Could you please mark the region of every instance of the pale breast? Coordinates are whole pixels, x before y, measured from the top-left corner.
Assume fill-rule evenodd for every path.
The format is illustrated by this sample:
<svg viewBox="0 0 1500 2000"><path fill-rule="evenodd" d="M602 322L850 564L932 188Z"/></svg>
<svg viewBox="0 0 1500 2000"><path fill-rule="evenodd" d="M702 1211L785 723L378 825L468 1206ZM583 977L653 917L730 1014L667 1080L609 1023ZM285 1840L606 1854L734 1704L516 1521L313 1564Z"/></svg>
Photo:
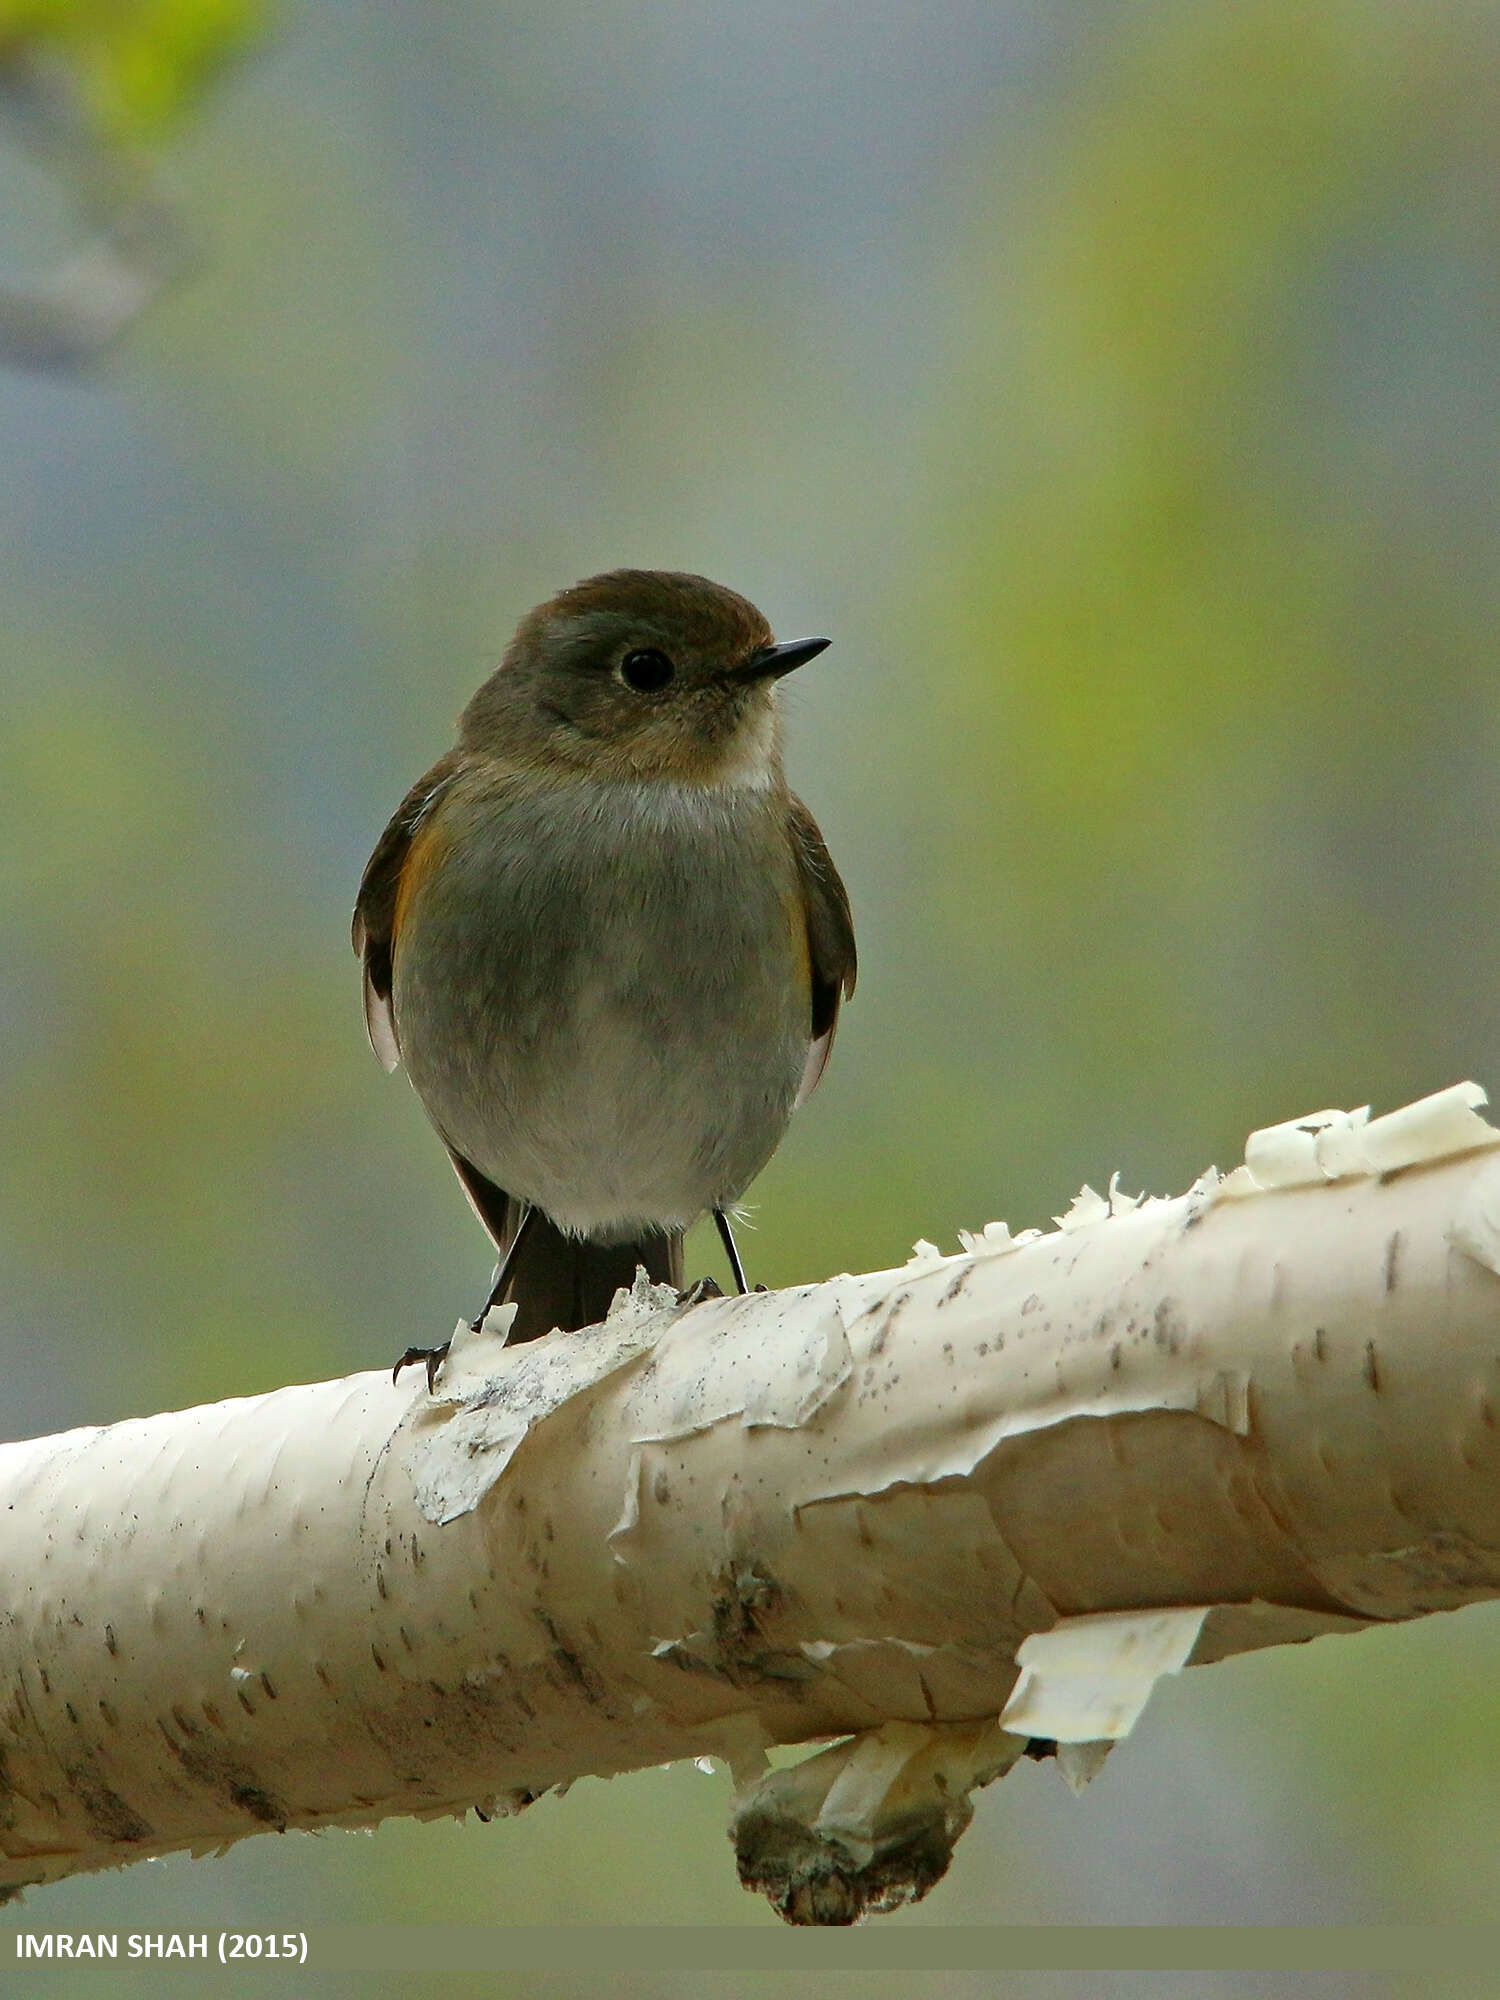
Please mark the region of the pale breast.
<svg viewBox="0 0 1500 2000"><path fill-rule="evenodd" d="M770 1156L788 1120L811 1035L805 925L795 868L775 792L510 780L485 800L455 796L432 831L433 855L403 907L394 962L396 1019L405 1066L441 1134L501 1188L539 1205L561 1225L592 1236L627 1235L643 1223L682 1228L706 1208L735 1201Z"/></svg>

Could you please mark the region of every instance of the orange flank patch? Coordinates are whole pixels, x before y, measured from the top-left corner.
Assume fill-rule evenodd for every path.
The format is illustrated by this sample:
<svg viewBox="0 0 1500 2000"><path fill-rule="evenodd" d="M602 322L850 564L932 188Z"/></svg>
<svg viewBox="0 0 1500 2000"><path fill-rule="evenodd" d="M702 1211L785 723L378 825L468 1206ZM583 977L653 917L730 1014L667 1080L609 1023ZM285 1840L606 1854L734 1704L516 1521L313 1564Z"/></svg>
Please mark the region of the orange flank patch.
<svg viewBox="0 0 1500 2000"><path fill-rule="evenodd" d="M400 870L392 917L391 942L394 948L410 900L430 876L448 849L448 836L442 831L440 810L434 812L421 822L408 845Z"/></svg>

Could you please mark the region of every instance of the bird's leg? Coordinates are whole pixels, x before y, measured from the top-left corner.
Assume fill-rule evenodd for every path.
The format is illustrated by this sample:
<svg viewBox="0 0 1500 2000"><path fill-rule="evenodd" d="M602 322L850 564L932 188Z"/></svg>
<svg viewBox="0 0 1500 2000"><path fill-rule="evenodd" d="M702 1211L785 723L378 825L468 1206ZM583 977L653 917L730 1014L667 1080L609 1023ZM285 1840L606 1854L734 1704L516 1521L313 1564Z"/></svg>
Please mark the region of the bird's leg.
<svg viewBox="0 0 1500 2000"><path fill-rule="evenodd" d="M485 1304L471 1326L471 1330L476 1333L480 1331L489 1312L500 1299L537 1212L533 1204L526 1203L515 1233L502 1258Z"/></svg>
<svg viewBox="0 0 1500 2000"><path fill-rule="evenodd" d="M726 1251L738 1292L742 1295L749 1291L727 1213L716 1207L712 1212L719 1235ZM679 1307L690 1307L707 1300L724 1296L721 1288L712 1277L702 1277L679 1294Z"/></svg>
<svg viewBox="0 0 1500 2000"><path fill-rule="evenodd" d="M713 1211L715 1223L729 1262L735 1280L737 1291L743 1296L749 1289L727 1212L716 1207Z"/></svg>
<svg viewBox="0 0 1500 2000"><path fill-rule="evenodd" d="M537 1210L530 1204L526 1204L518 1227L500 1262L487 1299L479 1314L470 1324L471 1331L478 1334L489 1312L500 1299ZM435 1348L409 1347L393 1367L393 1382L405 1366L421 1362L426 1366L429 1394L433 1390L436 1373L449 1351L452 1342L446 1342Z"/></svg>

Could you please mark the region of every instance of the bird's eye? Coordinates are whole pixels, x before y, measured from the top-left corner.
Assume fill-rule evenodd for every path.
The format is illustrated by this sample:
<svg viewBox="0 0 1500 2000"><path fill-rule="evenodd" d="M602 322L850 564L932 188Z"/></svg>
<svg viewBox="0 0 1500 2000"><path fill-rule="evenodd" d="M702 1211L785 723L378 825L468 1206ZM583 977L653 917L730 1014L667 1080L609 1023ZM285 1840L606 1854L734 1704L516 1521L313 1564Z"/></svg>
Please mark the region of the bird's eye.
<svg viewBox="0 0 1500 2000"><path fill-rule="evenodd" d="M640 649L627 654L621 662L619 672L626 684L640 692L652 692L661 689L672 679L675 671L672 661L658 649Z"/></svg>

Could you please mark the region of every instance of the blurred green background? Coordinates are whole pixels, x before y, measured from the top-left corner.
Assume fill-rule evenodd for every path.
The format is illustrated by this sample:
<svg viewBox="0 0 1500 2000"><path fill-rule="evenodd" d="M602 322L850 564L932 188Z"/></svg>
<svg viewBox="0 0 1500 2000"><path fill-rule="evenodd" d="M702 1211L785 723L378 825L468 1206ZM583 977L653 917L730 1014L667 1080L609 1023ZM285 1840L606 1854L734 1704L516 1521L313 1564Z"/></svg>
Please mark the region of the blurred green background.
<svg viewBox="0 0 1500 2000"><path fill-rule="evenodd" d="M825 1085L757 1186L752 1275L774 1284L887 1263L989 1218L1044 1223L1086 1178L1175 1193L1259 1125L1325 1104L1390 1106L1467 1076L1500 1086L1499 694L1492 664L1500 584L1500 14L1490 0L1146 0L584 5L437 0L420 9L288 0L280 7L0 5L0 39L58 28L98 118L153 149L198 239L197 262L106 361L83 373L0 373L0 1107L0 1319L13 1436L379 1365L407 1342L442 1337L488 1276L487 1250L405 1083L384 1079L364 1045L347 917L368 847L526 607L576 577L622 563L704 570L758 600L782 634L828 630L836 647L790 687L790 765L849 881L861 937L862 980ZM1465 1921L1500 1906L1500 1621L1489 1608L1256 1658L1171 1683L1083 1800L1029 1765L987 1794L948 1881L899 1923ZM33 1894L9 1922L139 1928L379 1919L764 1924L721 1843L727 1781L684 1769L580 1786L512 1823L274 1839ZM75 227L54 176L17 145L0 152L0 255L13 275L56 265ZM93 1971L35 1988L109 1990Z"/></svg>

